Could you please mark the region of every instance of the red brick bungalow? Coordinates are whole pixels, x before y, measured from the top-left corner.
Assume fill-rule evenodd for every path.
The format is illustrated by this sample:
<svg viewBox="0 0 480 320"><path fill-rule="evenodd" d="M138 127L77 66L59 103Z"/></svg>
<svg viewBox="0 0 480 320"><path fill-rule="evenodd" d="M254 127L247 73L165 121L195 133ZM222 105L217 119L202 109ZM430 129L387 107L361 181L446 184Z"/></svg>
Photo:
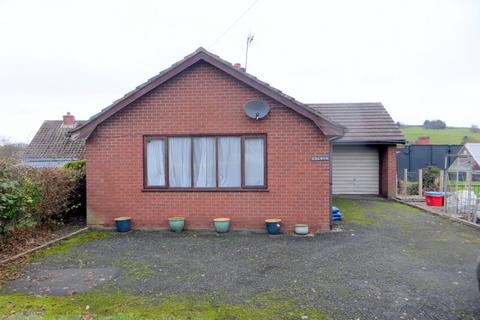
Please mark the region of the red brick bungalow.
<svg viewBox="0 0 480 320"><path fill-rule="evenodd" d="M301 103L200 47L193 53L127 94L71 132L73 139L86 139L88 224L92 226L113 226L115 216L131 216L135 228L155 229L167 227L167 217L186 216L186 227L192 229L209 229L215 217L231 217L233 229L264 229L264 219L270 217L281 218L285 229L292 229L296 223L308 223L312 231L330 230L331 184L331 164L330 157L333 140L344 137L345 127L335 122L317 110L321 105L309 106ZM395 186L395 146L397 140L376 145L375 150L380 150L377 171L381 178L377 182L381 194L391 196ZM265 118L256 120L246 116L243 105L252 100L264 102L272 109Z"/></svg>

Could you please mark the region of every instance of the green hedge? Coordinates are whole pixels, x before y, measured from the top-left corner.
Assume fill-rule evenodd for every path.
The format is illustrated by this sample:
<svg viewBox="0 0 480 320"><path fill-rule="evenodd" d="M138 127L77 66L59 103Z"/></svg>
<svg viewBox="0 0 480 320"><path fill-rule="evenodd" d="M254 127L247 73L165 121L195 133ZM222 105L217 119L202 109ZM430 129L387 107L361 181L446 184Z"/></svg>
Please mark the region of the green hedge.
<svg viewBox="0 0 480 320"><path fill-rule="evenodd" d="M85 164L75 164L62 168L36 168L14 165L10 162L0 161L0 234L3 238L18 229L29 228L44 224L56 224L61 223L65 217L75 214L82 214L85 209Z"/></svg>

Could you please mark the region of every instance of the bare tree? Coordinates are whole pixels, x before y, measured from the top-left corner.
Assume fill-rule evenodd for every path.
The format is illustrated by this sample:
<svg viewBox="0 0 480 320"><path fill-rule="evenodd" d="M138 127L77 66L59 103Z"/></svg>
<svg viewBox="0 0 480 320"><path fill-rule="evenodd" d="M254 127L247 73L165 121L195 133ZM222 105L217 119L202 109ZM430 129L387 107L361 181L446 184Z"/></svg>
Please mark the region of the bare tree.
<svg viewBox="0 0 480 320"><path fill-rule="evenodd" d="M8 138L4 137L0 137L0 160L7 160L12 161L16 163L20 162L23 154L27 146L27 144L23 143L15 143L11 142Z"/></svg>

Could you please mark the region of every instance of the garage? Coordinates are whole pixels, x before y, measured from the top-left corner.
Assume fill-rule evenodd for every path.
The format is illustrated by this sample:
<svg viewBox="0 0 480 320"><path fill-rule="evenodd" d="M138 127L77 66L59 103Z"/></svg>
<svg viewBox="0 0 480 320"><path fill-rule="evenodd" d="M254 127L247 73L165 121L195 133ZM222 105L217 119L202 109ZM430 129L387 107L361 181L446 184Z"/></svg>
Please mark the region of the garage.
<svg viewBox="0 0 480 320"><path fill-rule="evenodd" d="M333 146L332 161L332 190L333 194L368 194L379 195L379 153L377 148L373 146L362 145L350 146L345 146L337 145Z"/></svg>
<svg viewBox="0 0 480 320"><path fill-rule="evenodd" d="M367 194L380 195L391 198L396 197L396 146L405 143L405 138L397 125L390 116L382 104L373 102L374 103L335 103L313 104L308 105L314 110L326 116L331 120L344 126L346 131L343 137L334 141L331 154L332 178L332 194Z"/></svg>

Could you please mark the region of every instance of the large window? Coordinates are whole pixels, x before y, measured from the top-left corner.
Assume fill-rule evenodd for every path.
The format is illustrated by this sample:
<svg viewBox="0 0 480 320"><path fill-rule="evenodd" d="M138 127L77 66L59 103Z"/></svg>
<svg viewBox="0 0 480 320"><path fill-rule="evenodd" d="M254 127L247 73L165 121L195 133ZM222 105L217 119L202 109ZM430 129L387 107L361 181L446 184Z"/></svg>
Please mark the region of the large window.
<svg viewBox="0 0 480 320"><path fill-rule="evenodd" d="M262 135L245 135L241 136L231 136L159 137L144 137L144 183L146 189L216 189L220 190L237 189L266 189L266 137Z"/></svg>

